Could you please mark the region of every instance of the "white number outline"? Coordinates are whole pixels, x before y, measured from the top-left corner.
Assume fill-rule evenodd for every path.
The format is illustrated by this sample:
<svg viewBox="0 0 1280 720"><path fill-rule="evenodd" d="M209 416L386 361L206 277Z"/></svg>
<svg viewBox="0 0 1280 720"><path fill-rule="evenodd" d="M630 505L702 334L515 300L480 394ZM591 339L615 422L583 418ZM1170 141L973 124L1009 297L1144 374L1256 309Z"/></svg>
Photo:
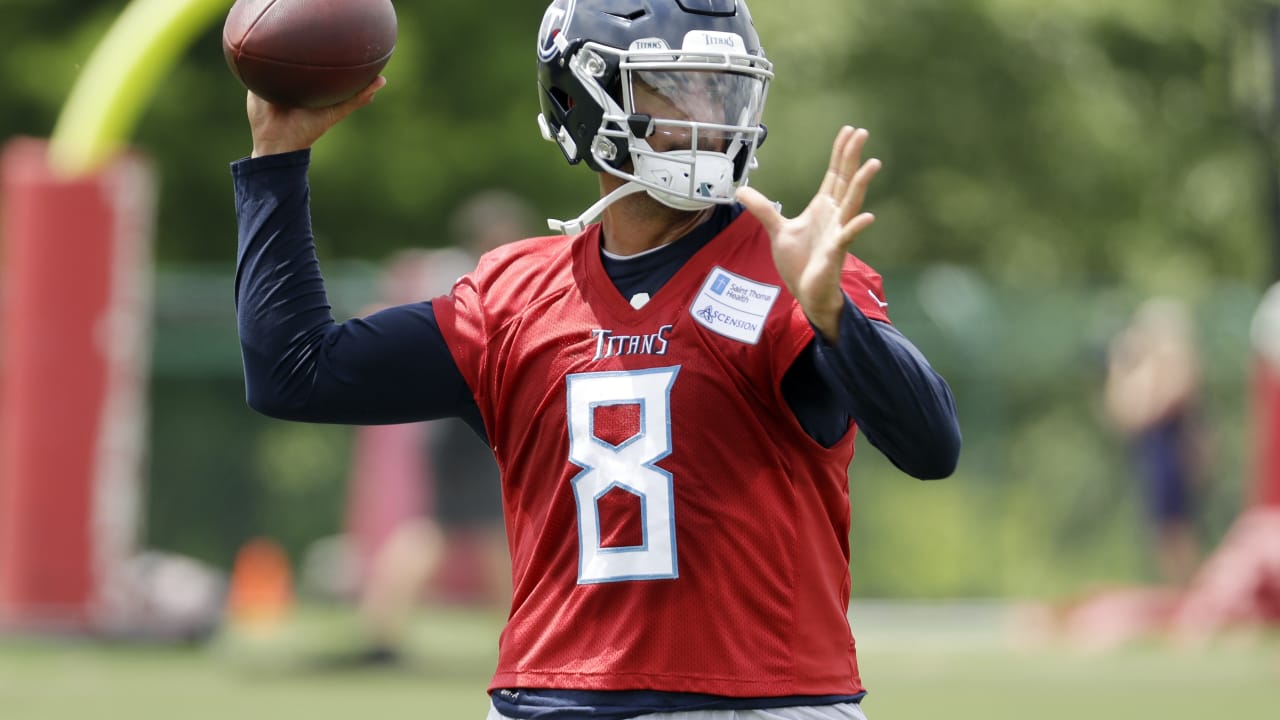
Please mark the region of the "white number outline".
<svg viewBox="0 0 1280 720"><path fill-rule="evenodd" d="M681 366L643 370L582 373L567 375L567 430L569 438L569 461L583 469L571 479L576 507L579 553L578 585L628 581L674 579L679 577L676 536L673 476L656 465L672 451L670 393ZM598 500L617 487L640 498L642 534L641 546L602 548ZM597 437L594 430L595 408L622 404L637 404L641 407L638 434L615 446Z"/></svg>

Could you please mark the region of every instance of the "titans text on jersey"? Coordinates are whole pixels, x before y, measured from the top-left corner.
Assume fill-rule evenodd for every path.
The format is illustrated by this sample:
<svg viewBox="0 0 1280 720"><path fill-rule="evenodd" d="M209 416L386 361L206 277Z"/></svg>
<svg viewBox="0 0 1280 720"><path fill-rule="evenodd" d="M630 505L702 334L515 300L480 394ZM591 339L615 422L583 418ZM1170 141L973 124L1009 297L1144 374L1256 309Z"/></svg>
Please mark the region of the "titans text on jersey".
<svg viewBox="0 0 1280 720"><path fill-rule="evenodd" d="M673 325L664 325L655 332L642 335L631 335L619 334L612 330L604 329L595 329L590 333L596 340L594 360L598 360L621 355L666 355L668 344L667 335L672 331Z"/></svg>

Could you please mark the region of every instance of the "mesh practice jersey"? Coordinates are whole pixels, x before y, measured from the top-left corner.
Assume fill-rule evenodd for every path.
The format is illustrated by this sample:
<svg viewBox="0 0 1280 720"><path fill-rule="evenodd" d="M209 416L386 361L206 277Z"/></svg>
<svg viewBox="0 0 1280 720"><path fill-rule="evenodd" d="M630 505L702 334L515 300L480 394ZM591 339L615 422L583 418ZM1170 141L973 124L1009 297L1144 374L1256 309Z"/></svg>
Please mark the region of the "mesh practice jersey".
<svg viewBox="0 0 1280 720"><path fill-rule="evenodd" d="M830 449L807 436L784 401L779 384L795 358L813 338L813 329L773 266L768 235L753 217L744 213L693 257L639 310L621 296L601 266L599 225L574 238L537 238L491 252L433 308L442 333L474 396L501 468L508 535L513 555L514 599L491 688L647 689L744 697L854 694L862 691L847 617L849 512L847 468L853 454L853 428ZM869 318L886 321L879 276L850 256L842 279L845 292Z"/></svg>

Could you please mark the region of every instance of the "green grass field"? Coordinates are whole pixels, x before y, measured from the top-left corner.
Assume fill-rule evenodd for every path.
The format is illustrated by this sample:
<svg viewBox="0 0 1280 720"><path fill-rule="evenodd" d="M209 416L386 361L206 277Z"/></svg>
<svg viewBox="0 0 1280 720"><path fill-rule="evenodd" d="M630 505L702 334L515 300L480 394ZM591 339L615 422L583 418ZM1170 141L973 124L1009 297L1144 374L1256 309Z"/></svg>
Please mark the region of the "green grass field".
<svg viewBox="0 0 1280 720"><path fill-rule="evenodd" d="M143 720L247 720L259 718L298 718L308 720L366 720L404 718L480 720L486 709L484 687L492 667L500 619L480 612L452 609L424 610L413 629L411 666L396 670L335 671L316 668L314 659L350 646L355 626L348 610L308 609L272 638L223 638L206 648L179 650L9 639L0 644L0 720L64 720L87 718ZM1010 641L1000 608L988 605L879 603L855 606L853 613L865 682L873 689L864 706L872 720L960 720L1120 718L1226 718L1237 720L1280 718L1280 638L1223 641L1206 651L1186 652L1148 644L1103 654L1085 654L1060 648L1016 649Z"/></svg>

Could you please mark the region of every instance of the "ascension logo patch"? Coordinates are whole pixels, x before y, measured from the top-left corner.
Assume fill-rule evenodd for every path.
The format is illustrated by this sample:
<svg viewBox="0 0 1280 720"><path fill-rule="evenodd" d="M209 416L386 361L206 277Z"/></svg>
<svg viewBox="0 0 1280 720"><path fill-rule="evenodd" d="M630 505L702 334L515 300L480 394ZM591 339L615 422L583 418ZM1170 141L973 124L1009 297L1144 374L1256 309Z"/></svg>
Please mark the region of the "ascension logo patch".
<svg viewBox="0 0 1280 720"><path fill-rule="evenodd" d="M707 278L690 308L691 314L698 323L717 334L748 344L757 344L761 336L769 313L780 292L780 287L744 278L719 267L715 267Z"/></svg>

